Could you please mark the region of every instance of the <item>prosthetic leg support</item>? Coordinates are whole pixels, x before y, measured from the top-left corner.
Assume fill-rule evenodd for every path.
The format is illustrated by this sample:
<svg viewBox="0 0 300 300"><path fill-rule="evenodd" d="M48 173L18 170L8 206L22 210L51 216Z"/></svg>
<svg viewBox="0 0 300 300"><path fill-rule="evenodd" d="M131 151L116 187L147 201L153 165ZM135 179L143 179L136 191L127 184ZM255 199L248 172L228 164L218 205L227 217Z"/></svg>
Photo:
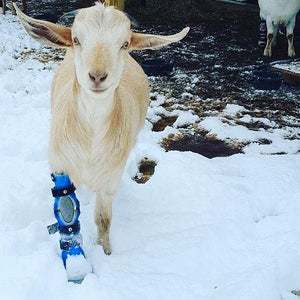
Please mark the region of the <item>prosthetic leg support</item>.
<svg viewBox="0 0 300 300"><path fill-rule="evenodd" d="M51 174L52 181L54 182L54 188L52 188L52 194L54 198L54 213L57 223L49 226L48 229L50 234L59 231L61 237L60 242L61 255L64 266L66 269L69 281L79 283L83 280L85 275L90 271L90 266L86 263L85 254L81 246L82 242L82 237L80 233L80 224L79 220L80 210L80 205L75 193L75 188L68 175L62 174Z"/></svg>

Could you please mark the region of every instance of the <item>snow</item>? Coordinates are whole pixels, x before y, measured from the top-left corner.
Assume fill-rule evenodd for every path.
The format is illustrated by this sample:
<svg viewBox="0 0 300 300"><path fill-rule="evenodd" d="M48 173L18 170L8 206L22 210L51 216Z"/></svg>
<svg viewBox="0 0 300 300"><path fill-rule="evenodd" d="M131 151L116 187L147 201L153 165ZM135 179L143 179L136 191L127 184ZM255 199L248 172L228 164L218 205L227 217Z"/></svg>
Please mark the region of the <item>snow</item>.
<svg viewBox="0 0 300 300"><path fill-rule="evenodd" d="M202 130L207 130L209 135L214 135L219 139L230 142L234 141L240 143L249 144L243 149L244 153L255 154L275 154L279 153L296 154L300 152L300 144L299 139L295 138L300 135L300 129L296 126L297 124L293 118L286 121L292 125L280 128L275 122L265 118L259 118L250 116L245 108L239 105L227 104L227 105L221 114L216 116L209 116L205 118L198 123L198 128ZM260 126L254 130L246 128L256 123L262 123L266 128ZM226 117L236 117L241 112L244 114L240 117L235 119L229 119ZM269 144L262 144L260 140L265 140L269 141ZM246 126L237 124L236 121L243 122Z"/></svg>
<svg viewBox="0 0 300 300"><path fill-rule="evenodd" d="M162 132L153 132L151 123L147 121L129 158L119 192L114 202L111 234L112 254L106 257L101 247L95 244L96 230L93 219L95 196L84 187L78 187L77 195L81 202L81 224L85 253L93 268L93 273L89 273L81 284L68 283L67 274L59 256L58 235L48 236L47 226L55 221L52 210L51 183L47 158L50 117L50 86L56 63L43 64L34 59L34 54L22 60L20 54L25 46L39 53L48 51L29 39L14 16L0 16L1 48L0 73L0 116L2 121L0 129L1 202L0 211L0 299L20 300L51 299L164 299L231 300L282 300L299 299L290 292L300 288L300 161L297 152L299 141L284 139L290 129L273 128L269 130L252 131L244 126L231 124L226 118L206 116L199 124L221 138L235 138L255 141L259 138L267 138L273 142L269 145L251 143L245 153L229 157L209 159L191 152L164 151L159 145L160 140L172 133L178 133L178 128L168 127ZM144 157L155 160L157 164L154 175L146 184L140 185L131 179L137 171L138 161ZM151 103L148 116L149 120L165 112L161 106L166 100L161 94ZM185 123L200 121L190 113L178 112L179 120ZM276 148L276 152L287 151L288 155L262 155L261 152L270 153ZM226 111L234 115L242 109L231 106Z"/></svg>
<svg viewBox="0 0 300 300"><path fill-rule="evenodd" d="M300 61L294 61L287 63L273 63L272 66L275 69L277 69L292 72L290 73L295 73L296 75L300 75Z"/></svg>
<svg viewBox="0 0 300 300"><path fill-rule="evenodd" d="M66 271L68 280L72 280L74 281L83 279L87 274L92 272L92 267L90 263L87 259L85 259L83 255L71 255L73 256L68 256L66 260Z"/></svg>
<svg viewBox="0 0 300 300"><path fill-rule="evenodd" d="M223 111L224 114L227 115L235 116L237 113L242 112L247 110L242 106L235 104L227 104L224 110Z"/></svg>
<svg viewBox="0 0 300 300"><path fill-rule="evenodd" d="M195 115L190 111L186 111L174 110L174 114L178 115L178 117L174 124L174 128L175 126L176 128L191 124L195 123L195 122L199 121L200 118L196 115Z"/></svg>

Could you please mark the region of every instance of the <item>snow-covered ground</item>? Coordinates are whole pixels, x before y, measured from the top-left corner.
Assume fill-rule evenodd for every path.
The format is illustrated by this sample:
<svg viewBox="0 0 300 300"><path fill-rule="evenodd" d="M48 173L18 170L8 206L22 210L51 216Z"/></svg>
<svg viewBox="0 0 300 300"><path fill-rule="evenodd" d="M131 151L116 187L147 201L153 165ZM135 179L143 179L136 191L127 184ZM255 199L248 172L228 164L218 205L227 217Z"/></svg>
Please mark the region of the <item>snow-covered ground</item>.
<svg viewBox="0 0 300 300"><path fill-rule="evenodd" d="M53 299L123 299L286 300L299 299L290 291L300 289L300 177L299 140L286 140L284 129L257 132L234 124L222 122L222 116L209 116L201 120L191 114L176 112L180 117L174 127L168 127L162 132L151 132L151 122L147 122L129 159L119 192L114 202L111 238L113 252L111 256L104 255L101 247L95 244L96 233L93 217L94 195L81 186L77 193L82 208L81 221L86 254L93 267L93 273L88 275L81 285L69 283L59 255L58 236L49 236L46 227L55 221L52 212L51 183L47 161L47 148L50 118L50 86L56 63L43 64L29 55L21 55L21 51L39 53L48 51L29 39L14 16L0 16L0 142L0 270L0 299L18 300ZM163 152L158 143L162 138L179 130L175 127L192 121L221 138L235 138L239 140L265 138L277 143L268 145L251 144L245 153L225 158L208 159L200 155L188 152ZM131 179L136 174L138 161L144 157L155 160L157 164L154 175L146 184L140 185ZM162 94L150 105L148 117L150 121L163 112L160 105L165 100ZM224 115L236 115L245 108L232 105L223 110ZM274 151L290 153L286 155L265 155ZM251 123L251 116L243 115L243 121ZM262 123L273 126L269 119L261 119Z"/></svg>

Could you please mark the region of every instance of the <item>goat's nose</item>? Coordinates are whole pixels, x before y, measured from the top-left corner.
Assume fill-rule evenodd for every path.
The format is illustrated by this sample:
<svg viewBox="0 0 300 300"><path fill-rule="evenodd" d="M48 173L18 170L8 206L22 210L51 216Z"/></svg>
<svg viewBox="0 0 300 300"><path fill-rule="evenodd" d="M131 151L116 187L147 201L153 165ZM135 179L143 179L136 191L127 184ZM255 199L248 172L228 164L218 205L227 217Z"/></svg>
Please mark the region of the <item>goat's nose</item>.
<svg viewBox="0 0 300 300"><path fill-rule="evenodd" d="M97 84L101 83L107 78L108 74L99 70L95 70L97 71L93 71L89 73L89 76L92 82L95 82L93 83Z"/></svg>

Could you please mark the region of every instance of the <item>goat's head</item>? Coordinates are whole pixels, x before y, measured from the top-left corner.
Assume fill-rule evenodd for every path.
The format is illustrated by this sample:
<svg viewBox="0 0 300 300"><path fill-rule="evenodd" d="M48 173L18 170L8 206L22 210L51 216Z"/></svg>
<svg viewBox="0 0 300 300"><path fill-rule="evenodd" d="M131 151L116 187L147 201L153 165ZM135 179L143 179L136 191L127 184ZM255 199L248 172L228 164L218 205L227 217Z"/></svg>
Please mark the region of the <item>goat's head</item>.
<svg viewBox="0 0 300 300"><path fill-rule="evenodd" d="M131 50L155 49L180 40L185 37L190 28L185 28L178 34L167 36L150 35L132 32L130 28L130 21L124 13L111 7L106 7L102 4L98 3L94 6L89 8L81 9L75 18L72 28L68 28L46 21L36 20L27 16L23 13L15 6L18 15L22 23L30 36L49 45L57 47L72 47L74 54L74 61L77 79L81 87L91 94L103 94L107 91L115 89L118 85L123 71L125 54Z"/></svg>

